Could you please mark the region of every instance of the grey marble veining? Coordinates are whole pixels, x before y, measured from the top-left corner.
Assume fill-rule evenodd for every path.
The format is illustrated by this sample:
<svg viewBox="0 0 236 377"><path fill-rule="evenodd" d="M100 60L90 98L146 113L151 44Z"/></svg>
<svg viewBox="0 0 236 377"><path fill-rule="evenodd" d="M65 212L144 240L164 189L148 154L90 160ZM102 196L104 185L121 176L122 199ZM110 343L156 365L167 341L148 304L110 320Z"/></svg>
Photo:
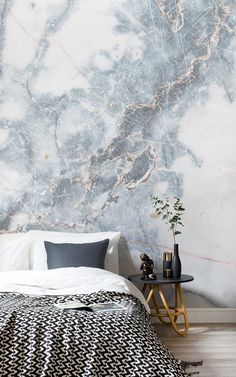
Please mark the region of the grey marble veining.
<svg viewBox="0 0 236 377"><path fill-rule="evenodd" d="M139 269L139 252L144 250L153 256L156 266L160 269L163 250L173 247L170 235L153 215L150 200L151 193L164 193L181 197L187 209L183 236L179 240L184 271L195 275L191 290L218 306L236 306L236 285L232 283L236 261L233 246L236 242L232 225L236 202L233 188L236 182L234 142L235 128L232 120L236 114L235 101L235 2L227 0L205 1L169 0L101 0L66 0L27 1L14 0L0 2L0 171L1 231L24 231L35 228L51 230L78 231L121 230L123 235L120 247L120 260L121 272L126 275Z"/></svg>

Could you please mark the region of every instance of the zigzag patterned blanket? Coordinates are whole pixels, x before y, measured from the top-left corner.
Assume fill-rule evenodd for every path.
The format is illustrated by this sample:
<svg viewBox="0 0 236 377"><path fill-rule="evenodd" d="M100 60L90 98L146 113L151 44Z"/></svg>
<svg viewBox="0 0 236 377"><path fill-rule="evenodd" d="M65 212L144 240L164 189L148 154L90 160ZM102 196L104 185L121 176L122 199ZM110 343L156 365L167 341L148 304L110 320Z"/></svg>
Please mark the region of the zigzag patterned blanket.
<svg viewBox="0 0 236 377"><path fill-rule="evenodd" d="M178 363L157 337L154 329L150 324L150 318L143 306L136 298L129 294L113 292L99 292L88 295L58 296L45 296L35 297L22 294L6 293L0 296L0 376L15 377L60 377L104 377L122 377L183 377L187 376ZM65 302L73 299L78 300L86 304L115 301L120 303L125 301L130 303L131 310L94 313L75 310L60 310L54 307L52 303Z"/></svg>

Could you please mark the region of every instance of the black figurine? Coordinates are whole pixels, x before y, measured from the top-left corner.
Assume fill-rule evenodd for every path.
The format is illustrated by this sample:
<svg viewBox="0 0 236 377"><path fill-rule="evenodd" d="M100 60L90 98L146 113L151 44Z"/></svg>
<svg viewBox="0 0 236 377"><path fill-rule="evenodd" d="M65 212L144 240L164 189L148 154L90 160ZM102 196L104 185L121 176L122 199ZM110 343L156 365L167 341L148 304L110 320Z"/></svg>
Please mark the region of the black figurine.
<svg viewBox="0 0 236 377"><path fill-rule="evenodd" d="M141 279L146 280L151 280L156 279L156 275L154 274L153 273L154 262L153 261L147 254L143 253L139 255L142 262L140 268L141 271L142 269L143 275Z"/></svg>

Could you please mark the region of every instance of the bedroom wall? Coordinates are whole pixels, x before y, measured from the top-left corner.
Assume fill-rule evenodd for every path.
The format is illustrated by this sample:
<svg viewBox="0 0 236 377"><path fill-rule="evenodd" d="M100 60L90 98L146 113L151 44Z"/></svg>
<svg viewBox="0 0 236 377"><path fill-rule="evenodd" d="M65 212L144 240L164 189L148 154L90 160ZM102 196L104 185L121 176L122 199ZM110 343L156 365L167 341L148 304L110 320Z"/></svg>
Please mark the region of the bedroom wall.
<svg viewBox="0 0 236 377"><path fill-rule="evenodd" d="M161 269L161 253L172 246L171 236L154 216L149 200L152 193L181 196L186 208L184 232L179 241L184 272L195 275L195 281L189 285L188 302L190 306L236 307L235 267L236 263L234 222L236 205L235 141L236 137L235 119L236 115L235 96L236 78L235 2L224 0L205 1L125 0L67 0L27 1L14 0L0 2L0 171L1 231L25 231L33 228L74 232L81 231L120 230L123 234L120 250L120 268L124 276L139 269L139 253L145 251L153 256L157 268Z"/></svg>

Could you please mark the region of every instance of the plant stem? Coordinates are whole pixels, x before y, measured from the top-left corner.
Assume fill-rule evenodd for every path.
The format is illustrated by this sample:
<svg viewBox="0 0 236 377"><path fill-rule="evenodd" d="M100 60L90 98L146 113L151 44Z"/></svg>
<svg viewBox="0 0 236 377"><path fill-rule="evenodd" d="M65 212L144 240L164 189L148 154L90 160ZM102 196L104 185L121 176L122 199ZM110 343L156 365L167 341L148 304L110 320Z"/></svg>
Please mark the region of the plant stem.
<svg viewBox="0 0 236 377"><path fill-rule="evenodd" d="M178 222L178 219L175 225L175 229L174 232L178 231L177 230ZM177 216L179 216L179 211L177 211Z"/></svg>

